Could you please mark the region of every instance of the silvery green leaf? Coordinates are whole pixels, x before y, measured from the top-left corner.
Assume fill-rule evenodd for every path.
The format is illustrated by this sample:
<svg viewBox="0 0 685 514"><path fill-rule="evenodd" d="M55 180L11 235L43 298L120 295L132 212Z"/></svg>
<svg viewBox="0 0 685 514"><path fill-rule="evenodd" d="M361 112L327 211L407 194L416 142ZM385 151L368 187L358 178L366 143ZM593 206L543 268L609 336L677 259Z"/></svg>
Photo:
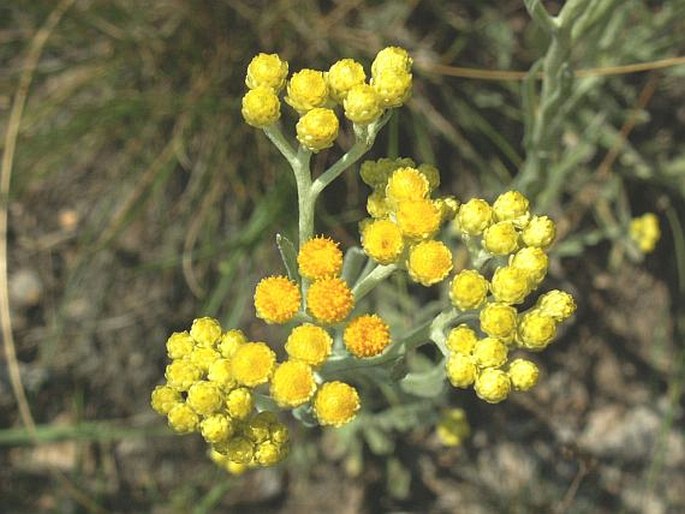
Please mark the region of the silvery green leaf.
<svg viewBox="0 0 685 514"><path fill-rule="evenodd" d="M364 427L363 433L369 447L374 454L379 455L386 455L391 453L394 449L394 442L384 431L372 425L368 425Z"/></svg>
<svg viewBox="0 0 685 514"><path fill-rule="evenodd" d="M306 404L292 410L292 415L304 425L309 427L318 426L319 424L316 419L313 413L310 405Z"/></svg>
<svg viewBox="0 0 685 514"><path fill-rule="evenodd" d="M360 276L360 274L368 258L360 248L356 246L351 246L345 253L342 271L342 277L349 285L354 285Z"/></svg>
<svg viewBox="0 0 685 514"><path fill-rule="evenodd" d="M278 248L289 278L299 283L299 278L297 262L297 250L291 241L281 234L276 234L276 243Z"/></svg>
<svg viewBox="0 0 685 514"><path fill-rule="evenodd" d="M433 368L424 372L415 372L407 374L400 382L400 387L407 393L416 396L426 398L433 398L439 395L443 391L445 376L444 361L442 361Z"/></svg>

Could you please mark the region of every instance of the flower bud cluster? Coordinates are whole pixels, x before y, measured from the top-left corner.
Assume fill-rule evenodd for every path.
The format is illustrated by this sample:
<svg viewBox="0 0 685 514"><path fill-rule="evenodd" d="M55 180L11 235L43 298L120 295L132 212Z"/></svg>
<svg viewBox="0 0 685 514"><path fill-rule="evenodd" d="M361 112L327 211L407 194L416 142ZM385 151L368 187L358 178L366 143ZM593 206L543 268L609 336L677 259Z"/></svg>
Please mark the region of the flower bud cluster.
<svg viewBox="0 0 685 514"><path fill-rule="evenodd" d="M151 404L154 410L166 417L171 428L180 433L199 432L210 446L211 453L225 464L256 467L275 465L287 455L289 446L288 430L271 411L257 412L253 402L254 389L270 380L276 363L276 355L265 343L248 341L240 330L223 331L217 320L205 317L194 320L190 331L174 332L167 341L167 353L170 360L165 373L166 383L156 387L151 394Z"/></svg>
<svg viewBox="0 0 685 514"><path fill-rule="evenodd" d="M441 225L455 215L458 204L453 197L434 199L430 196L440 183L438 170L430 165L417 165L410 159L381 159L377 161L367 161L362 164L360 172L363 181L374 189L367 201L367 210L371 217L361 223L361 241L364 252L380 264L404 263L411 279L425 286L436 284L445 279L453 267L452 254L449 248L435 237Z"/></svg>
<svg viewBox="0 0 685 514"><path fill-rule="evenodd" d="M656 214L652 213L646 213L641 216L632 219L630 224L629 233L632 240L638 247L643 254L650 253L655 249L657 243L661 236L659 224L659 220Z"/></svg>
<svg viewBox="0 0 685 514"><path fill-rule="evenodd" d="M267 128L280 118L280 103L279 94L285 85L284 101L295 110L299 117L296 127L297 138L302 146L313 152L330 147L338 136L339 128L339 119L335 109L340 106L345 117L357 126L364 127L379 119L387 109L399 107L410 97L412 85L412 60L405 49L397 47L387 47L379 52L373 61L371 77L368 83L366 72L361 64L350 58L339 60L326 71L305 68L295 73L288 79L288 63L280 59L279 55L259 53L248 65L245 82L249 90L242 99L242 114L247 123L258 128Z"/></svg>

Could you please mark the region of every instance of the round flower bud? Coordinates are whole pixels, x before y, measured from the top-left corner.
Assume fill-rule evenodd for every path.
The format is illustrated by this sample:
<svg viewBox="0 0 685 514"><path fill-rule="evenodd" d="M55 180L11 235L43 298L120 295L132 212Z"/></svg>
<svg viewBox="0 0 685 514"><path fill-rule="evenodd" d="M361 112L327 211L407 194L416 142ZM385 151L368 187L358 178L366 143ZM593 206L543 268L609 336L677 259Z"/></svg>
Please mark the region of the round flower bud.
<svg viewBox="0 0 685 514"><path fill-rule="evenodd" d="M189 433L196 430L200 419L193 409L184 403L178 403L168 412L167 417L168 423L171 428L178 433Z"/></svg>
<svg viewBox="0 0 685 514"><path fill-rule="evenodd" d="M309 401L316 390L316 385L311 367L306 363L299 361L286 361L278 365L271 380L270 390L271 396L281 408L293 408L303 404Z"/></svg>
<svg viewBox="0 0 685 514"><path fill-rule="evenodd" d="M385 219L378 219L366 224L362 230L361 239L362 246L365 252L372 258L379 263L385 265L397 262L404 249L404 240L402 232L397 224L392 221Z"/></svg>
<svg viewBox="0 0 685 514"><path fill-rule="evenodd" d="M282 460L287 454L287 448L283 448L272 442L266 441L258 445L254 457L254 459L260 466L265 467L273 466Z"/></svg>
<svg viewBox="0 0 685 514"><path fill-rule="evenodd" d="M497 367L501 366L506 362L508 354L508 348L504 342L494 337L486 337L486 338L479 340L474 348L473 357L477 365L482 368Z"/></svg>
<svg viewBox="0 0 685 514"><path fill-rule="evenodd" d="M201 379L202 375L202 370L199 368L188 359L178 359L180 360L175 360L166 366L165 377L169 386L174 389L181 392L188 390L192 384Z"/></svg>
<svg viewBox="0 0 685 514"><path fill-rule="evenodd" d="M252 59L248 66L245 82L248 88L253 89L260 87L265 87L270 88L277 92L284 87L288 71L288 63L284 61L276 54L270 54L260 53Z"/></svg>
<svg viewBox="0 0 685 514"><path fill-rule="evenodd" d="M475 331L466 324L461 324L449 332L446 343L448 349L453 352L460 353L467 355L471 354L478 340L478 337Z"/></svg>
<svg viewBox="0 0 685 514"><path fill-rule="evenodd" d="M151 396L151 405L154 410L160 414L165 415L177 404L181 402L182 398L178 391L167 385L158 385L153 389Z"/></svg>
<svg viewBox="0 0 685 514"><path fill-rule="evenodd" d="M252 394L248 388L240 387L230 391L226 398L226 409L231 418L238 420L244 420L251 414L253 407L253 399Z"/></svg>
<svg viewBox="0 0 685 514"><path fill-rule="evenodd" d="M488 290L488 282L481 274L474 270L467 269L460 272L454 277L451 283L449 294L453 305L460 310L464 311L478 308L485 300Z"/></svg>
<svg viewBox="0 0 685 514"><path fill-rule="evenodd" d="M533 216L523 230L522 235L523 242L528 246L534 246L544 249L551 245L556 235L556 228L554 223L548 216Z"/></svg>
<svg viewBox="0 0 685 514"><path fill-rule="evenodd" d="M270 440L282 446L286 445L289 441L289 433L288 429L284 424L277 420L270 425L270 432L269 434Z"/></svg>
<svg viewBox="0 0 685 514"><path fill-rule="evenodd" d="M381 107L377 93L369 84L358 84L351 88L343 102L345 117L354 123L360 125L367 125L376 120L380 117L383 111Z"/></svg>
<svg viewBox="0 0 685 514"><path fill-rule="evenodd" d="M560 322L564 321L570 317L576 310L576 304L572 296L567 292L559 290L552 290L539 297L536 306L540 313L552 317L555 321Z"/></svg>
<svg viewBox="0 0 685 514"><path fill-rule="evenodd" d="M478 198L474 198L460 206L456 219L457 225L460 231L465 235L474 236L482 234L485 229L492 223L493 213L491 206L485 200Z"/></svg>
<svg viewBox="0 0 685 514"><path fill-rule="evenodd" d="M490 253L494 255L507 255L514 252L518 246L518 233L514 225L511 221L501 221L491 225L484 230L483 235L483 247Z"/></svg>
<svg viewBox="0 0 685 514"><path fill-rule="evenodd" d="M270 439L271 437L271 429L273 425L278 423L278 419L274 413L270 411L262 411L250 419L247 423L244 429L244 432L249 439L255 443L260 443Z"/></svg>
<svg viewBox="0 0 685 514"><path fill-rule="evenodd" d="M323 72L310 69L305 69L293 74L287 85L287 94L284 100L302 115L315 108L319 108L324 106L328 99L328 87Z"/></svg>
<svg viewBox="0 0 685 514"><path fill-rule="evenodd" d="M180 359L189 355L195 346L196 343L187 331L181 332L173 332L166 342L167 355L172 359Z"/></svg>
<svg viewBox="0 0 685 514"><path fill-rule="evenodd" d="M382 193L378 192L374 192L368 196L367 201L366 207L368 214L374 218L385 218L390 214L391 210L388 202L386 198Z"/></svg>
<svg viewBox="0 0 685 514"><path fill-rule="evenodd" d="M451 196L439 198L435 200L435 201L441 213L441 218L442 222L452 221L456 217L459 207L459 203L457 199Z"/></svg>
<svg viewBox="0 0 685 514"><path fill-rule="evenodd" d="M362 65L350 58L345 58L333 64L326 75L327 82L330 96L338 103L342 103L348 93L353 87L364 83L366 79L366 75Z"/></svg>
<svg viewBox="0 0 685 514"><path fill-rule="evenodd" d="M380 103L383 108L391 108L398 107L405 103L410 97L412 89L412 74L408 73L391 70L386 70L374 75L371 80L371 85L379 97Z"/></svg>
<svg viewBox="0 0 685 514"><path fill-rule="evenodd" d="M545 252L541 248L535 247L524 247L515 254L510 260L510 266L523 270L527 273L532 284L536 286L543 280L547 272L549 260Z"/></svg>
<svg viewBox="0 0 685 514"><path fill-rule="evenodd" d="M497 301L509 304L517 304L523 302L530 291L530 279L528 275L524 270L511 266L505 266L497 269L494 274L491 281L491 289L494 296Z"/></svg>
<svg viewBox="0 0 685 514"><path fill-rule="evenodd" d="M418 199L420 200L406 201L399 202L396 214L398 225L405 236L416 239L425 239L431 237L439 228L441 220L441 214L439 209L434 202L428 199Z"/></svg>
<svg viewBox="0 0 685 514"><path fill-rule="evenodd" d="M280 324L289 321L293 318L300 308L301 300L301 295L297 284L293 281L284 276L272 276L262 279L256 286L254 297L254 303L257 316L268 323L276 323Z"/></svg>
<svg viewBox="0 0 685 514"><path fill-rule="evenodd" d="M454 387L463 388L468 388L474 381L477 373L477 369L472 356L461 353L450 353L446 363L446 374L449 381Z"/></svg>
<svg viewBox="0 0 685 514"><path fill-rule="evenodd" d="M263 342L252 342L241 345L235 352L231 360L231 373L238 384L253 387L268 381L273 371L275 365L276 359L275 353Z"/></svg>
<svg viewBox="0 0 685 514"><path fill-rule="evenodd" d="M272 89L265 87L258 87L249 91L242 97L242 105L241 112L243 117L248 124L257 128L265 128L275 123L280 117L280 101Z"/></svg>
<svg viewBox="0 0 685 514"><path fill-rule="evenodd" d="M474 389L478 397L489 403L496 404L506 399L510 392L511 386L509 375L503 371L495 368L485 368L479 374L475 381Z"/></svg>
<svg viewBox="0 0 685 514"><path fill-rule="evenodd" d="M332 146L338 134L339 126L338 118L331 109L323 108L314 108L302 116L299 120L296 125L297 138L301 145L315 153L321 150Z"/></svg>
<svg viewBox="0 0 685 514"><path fill-rule="evenodd" d="M379 51L375 57L371 67L373 76L388 70L409 73L411 69L413 62L407 51L403 48L394 46L386 47Z"/></svg>
<svg viewBox="0 0 685 514"><path fill-rule="evenodd" d="M218 341L221 336L222 330L220 324L216 319L209 317L203 317L194 320L190 330L190 335L200 346L211 347Z"/></svg>
<svg viewBox="0 0 685 514"><path fill-rule="evenodd" d="M212 348L208 347L196 346L192 351L188 357L189 360L201 370L203 374L207 373L212 363L216 361L221 356L218 352Z"/></svg>
<svg viewBox="0 0 685 514"><path fill-rule="evenodd" d="M233 434L234 428L230 419L225 414L214 414L207 417L200 422L200 432L203 437L208 443L213 444L224 442Z"/></svg>
<svg viewBox="0 0 685 514"><path fill-rule="evenodd" d="M645 213L644 215L635 218L631 220L629 232L631 238L638 246L643 253L651 253L655 248L656 244L660 238L661 234L658 217L653 213Z"/></svg>
<svg viewBox="0 0 685 514"><path fill-rule="evenodd" d="M360 403L359 396L355 388L345 383L338 381L324 383L317 392L313 403L314 413L317 419L321 425L339 427L353 420L360 408Z"/></svg>
<svg viewBox="0 0 685 514"><path fill-rule="evenodd" d="M222 396L218 388L213 383L206 381L197 381L189 388L186 403L197 413L204 416L212 414L218 411L222 404Z"/></svg>
<svg viewBox="0 0 685 514"><path fill-rule="evenodd" d="M518 228L524 227L528 222L530 218L529 205L529 201L524 195L517 191L508 191L498 196L493 205L494 216L497 221L510 221Z"/></svg>
<svg viewBox="0 0 685 514"><path fill-rule="evenodd" d="M512 385L515 390L526 391L535 386L538 380L539 374L539 370L537 366L534 362L520 358L513 361L509 364L509 374Z"/></svg>
<svg viewBox="0 0 685 514"><path fill-rule="evenodd" d="M391 343L390 334L388 325L378 316L374 314L360 316L351 321L344 330L343 339L346 349L353 355L359 358L366 358L375 356L381 354L386 347Z"/></svg>
<svg viewBox="0 0 685 514"><path fill-rule="evenodd" d="M427 240L419 243L411 247L407 263L407 269L410 276L414 281L426 286L430 286L439 282L445 279L452 269L452 254L448 247L440 241L432 240Z"/></svg>
<svg viewBox="0 0 685 514"><path fill-rule="evenodd" d="M429 191L433 191L439 187L440 183L440 177L438 169L434 165L430 164L422 164L418 166L418 171L428 180L429 184Z"/></svg>
<svg viewBox="0 0 685 514"><path fill-rule="evenodd" d="M418 169L411 167L402 167L394 171L388 179L385 190L386 196L391 203L395 203L406 200L419 200L427 197L429 192L430 185L428 180Z"/></svg>
<svg viewBox="0 0 685 514"><path fill-rule="evenodd" d="M486 304L479 314L480 324L481 330L491 337L498 338L506 342L513 341L517 326L517 312L515 308L503 303L494 302Z"/></svg>
<svg viewBox="0 0 685 514"><path fill-rule="evenodd" d="M330 335L321 327L311 324L304 324L293 329L288 337L285 345L285 349L291 359L304 362L315 368L320 366L324 363L331 353L333 340Z"/></svg>
<svg viewBox="0 0 685 514"><path fill-rule="evenodd" d="M312 283L307 292L307 307L312 316L319 322L328 324L337 323L345 319L351 311L354 305L354 298L350 289L345 281L339 278L334 277L317 280Z"/></svg>
<svg viewBox="0 0 685 514"><path fill-rule="evenodd" d="M254 456L255 448L253 443L248 439L244 437L233 437L228 443L226 447L226 455L228 459L234 462L247 465L252 463Z"/></svg>
<svg viewBox="0 0 685 514"><path fill-rule="evenodd" d="M551 317L546 315L535 309L521 316L518 328L518 340L523 347L532 350L542 350L552 341L556 334L556 321Z"/></svg>
<svg viewBox="0 0 685 514"><path fill-rule="evenodd" d="M240 345L248 342L247 338L241 330L237 329L232 329L223 334L218 344L218 349L222 356L226 358L230 358L238 347Z"/></svg>
<svg viewBox="0 0 685 514"><path fill-rule="evenodd" d="M230 360L222 358L218 358L210 365L207 376L209 381L215 384L220 388L226 390L233 389L236 385L236 383L232 376Z"/></svg>
<svg viewBox="0 0 685 514"><path fill-rule="evenodd" d="M436 434L441 443L445 446L454 447L461 445L463 441L470 435L470 428L465 415L464 409L454 408L452 409L444 409L441 414L439 421L436 427Z"/></svg>
<svg viewBox="0 0 685 514"><path fill-rule="evenodd" d="M311 239L304 243L300 249L297 258L298 266L300 274L304 277L311 280L339 275L341 271L343 262L343 255L336 242L326 237L320 236Z"/></svg>

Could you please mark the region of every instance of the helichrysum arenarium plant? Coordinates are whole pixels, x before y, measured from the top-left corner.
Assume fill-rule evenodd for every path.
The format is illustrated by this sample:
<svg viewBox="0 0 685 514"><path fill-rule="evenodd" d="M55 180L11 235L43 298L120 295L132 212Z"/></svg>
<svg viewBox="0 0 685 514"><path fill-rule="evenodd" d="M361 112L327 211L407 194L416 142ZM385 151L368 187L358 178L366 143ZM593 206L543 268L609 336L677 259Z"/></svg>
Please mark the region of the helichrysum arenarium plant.
<svg viewBox="0 0 685 514"><path fill-rule="evenodd" d="M368 73L361 63L342 58L326 71L303 69L291 74L288 63L275 54L258 54L247 67L241 113L247 123L262 130L287 160L296 178L298 197L298 244L277 235L277 244L285 266L285 273L275 272L257 282L253 297L256 316L268 324L283 325L283 338L274 342L255 341L237 327L226 330L215 320L204 316L194 320L188 331L173 333L166 342L169 362L165 372L166 382L152 391L152 405L178 433L198 432L208 443L213 460L231 470L275 465L287 456L291 440L282 417L287 410L304 424L338 428L357 420L365 425L365 403L374 393L374 388L395 389L400 402L414 395L437 398L445 382L458 389L472 389L481 400L495 404L504 400L514 391L527 391L536 385L540 371L529 354L544 350L554 339L559 325L575 312L574 298L562 290L549 290L531 299L540 289L548 268L547 250L555 239L555 222L544 214L535 214L526 197L516 190L503 192L491 203L482 198L463 199L439 193L440 175L436 167L406 158L369 160L359 166L360 179L370 188L366 208L368 215L359 225L359 247L344 249L329 236L315 233L314 207L321 192L347 169L353 170L395 110L407 102L412 90L412 59L403 48L387 47L377 54ZM428 319L409 333L399 330L377 312L368 311L363 298L395 273L404 273L419 286L441 288L444 300ZM443 408L428 402L439 439L447 445L459 444L470 432L463 411ZM313 154L334 146L342 123L350 124L356 140L351 148L335 163L314 179L309 166ZM401 366L422 344L436 344L440 358L421 373ZM644 247L654 230L645 222L632 228L637 243ZM284 131L280 119L285 108L298 118L294 126ZM460 245L468 250L468 263L457 265L453 254ZM279 362L275 349L281 347L286 357Z"/></svg>

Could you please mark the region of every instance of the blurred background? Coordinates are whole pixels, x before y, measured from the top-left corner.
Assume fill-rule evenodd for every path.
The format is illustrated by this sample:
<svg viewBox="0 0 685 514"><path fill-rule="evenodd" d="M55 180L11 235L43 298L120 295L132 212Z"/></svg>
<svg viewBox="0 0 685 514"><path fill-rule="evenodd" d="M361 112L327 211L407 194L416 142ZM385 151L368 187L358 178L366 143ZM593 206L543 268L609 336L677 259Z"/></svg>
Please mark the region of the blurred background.
<svg viewBox="0 0 685 514"><path fill-rule="evenodd" d="M280 267L274 233L295 234L295 187L288 166L262 133L244 124L239 111L247 63L259 51L280 53L294 71L304 67L326 69L339 58L353 57L368 67L376 52L387 45L402 45L415 57L413 98L384 129L369 157L400 156L435 164L442 173L441 192L466 200L476 195L491 199L507 187L526 161L523 74L546 53L550 39L530 18L521 0L404 1L78 0L14 0L0 5L0 142L3 154L1 210L7 221L6 283L16 356L12 354L3 317L3 357L0 363L0 512L161 513L417 512L520 513L542 512L667 514L685 511L685 437L683 426L685 243L685 65L685 1L602 0L608 11L572 49L571 68L584 71L561 112L553 162L571 171L547 210L563 229L547 285L572 291L580 306L574 322L539 360L544 374L535 390L493 407L477 400L471 391L449 391L449 403L466 409L472 435L460 447L444 449L430 428L402 431L383 449L365 441L354 458L340 450L334 433L292 425L294 450L289 462L277 468L232 476L209 461L200 436L176 437L149 407L149 392L163 377L166 338L172 331L186 329L195 316L210 315L259 339L266 329L254 320L251 297L256 280ZM369 190L350 171L325 193L318 207L318 229L349 246L359 243L357 228ZM663 239L645 259L628 244L627 219L649 211L659 215ZM315 173L334 161L353 140L348 130L334 148L316 157ZM18 370L27 398L18 402L12 387L13 368ZM36 429L25 425L19 404L30 411ZM543 2L552 15L564 2ZM619 67L652 62L639 69Z"/></svg>

